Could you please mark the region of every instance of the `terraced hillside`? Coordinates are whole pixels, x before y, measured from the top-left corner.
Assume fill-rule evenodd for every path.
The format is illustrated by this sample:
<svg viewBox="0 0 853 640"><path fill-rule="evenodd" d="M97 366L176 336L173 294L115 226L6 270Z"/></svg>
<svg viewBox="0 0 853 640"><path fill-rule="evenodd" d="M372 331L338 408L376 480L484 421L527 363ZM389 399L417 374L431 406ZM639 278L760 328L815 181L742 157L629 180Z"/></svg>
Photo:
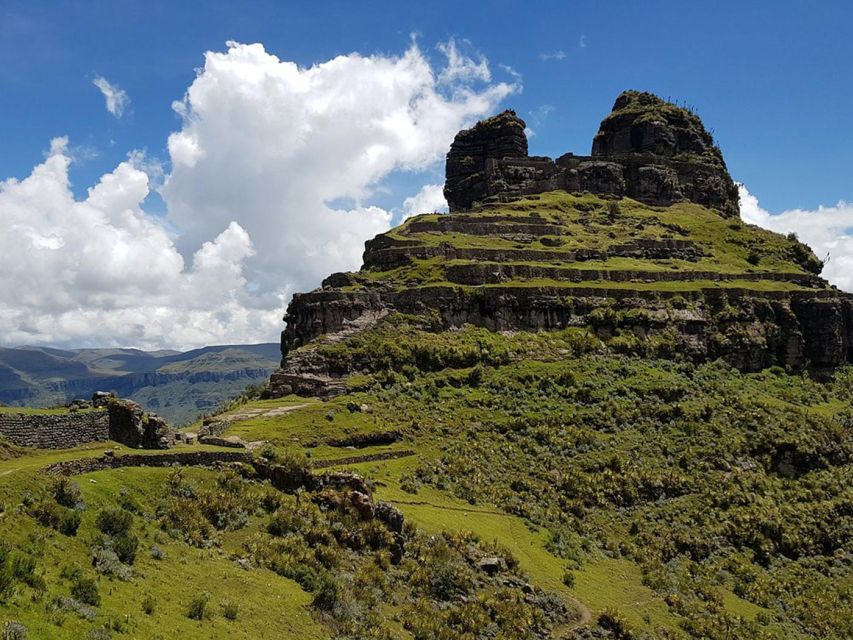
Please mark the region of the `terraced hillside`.
<svg viewBox="0 0 853 640"><path fill-rule="evenodd" d="M831 287L817 275L822 265L809 249L793 237L785 237L720 215L717 211L688 202L656 207L628 199L607 199L598 195L554 191L500 203L485 204L465 213L419 215L409 219L399 227L368 242L361 272L331 275L317 291L296 295L288 311L282 349L288 354L283 371L273 376L273 386L288 392L304 388L318 393L317 384L335 387L335 379L350 372L329 369L299 348L322 335L344 334L378 322L390 312L424 315L437 329L459 328L467 323L495 330L551 330L589 326L615 352L651 355L677 354L696 362L722 358L742 370L755 371L773 365L795 368L836 366L850 359L853 330L853 297Z"/></svg>

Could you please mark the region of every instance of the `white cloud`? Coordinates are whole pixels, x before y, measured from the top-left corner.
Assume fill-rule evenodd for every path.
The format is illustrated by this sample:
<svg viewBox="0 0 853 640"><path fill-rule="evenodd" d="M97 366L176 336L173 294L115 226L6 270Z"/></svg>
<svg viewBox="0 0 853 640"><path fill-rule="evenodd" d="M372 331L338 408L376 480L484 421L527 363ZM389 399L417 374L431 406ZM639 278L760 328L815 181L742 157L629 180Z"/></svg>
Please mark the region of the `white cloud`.
<svg viewBox="0 0 853 640"><path fill-rule="evenodd" d="M67 141L61 138L52 142L50 155L24 180L10 179L0 184L0 216L5 230L0 239L0 331L6 344L134 345L144 347L214 343L241 330L248 340L263 338L274 328L276 317L245 310L243 264L254 252L248 234L234 221L211 242L204 243L188 263L177 251L163 224L139 208L149 191L148 176L127 160L89 189L86 199L76 200L69 187Z"/></svg>
<svg viewBox="0 0 853 640"><path fill-rule="evenodd" d="M130 101L129 97L126 92L116 85L111 83L102 76L96 76L92 83L101 91L105 99L106 108L111 114L117 118L121 118Z"/></svg>
<svg viewBox="0 0 853 640"><path fill-rule="evenodd" d="M544 61L548 61L555 60L560 61L566 58L567 54L562 50L557 50L552 52L543 52L539 54L540 59Z"/></svg>
<svg viewBox="0 0 853 640"><path fill-rule="evenodd" d="M741 215L744 221L781 233L796 233L798 237L812 248L820 259L827 260L822 275L828 281L846 291L853 292L853 204L842 201L831 207L820 206L817 210L811 211L798 209L788 210L778 214L772 214L760 207L757 198L749 192L745 186L740 185Z"/></svg>
<svg viewBox="0 0 853 640"><path fill-rule="evenodd" d="M518 84L492 81L486 59L471 60L452 41L440 47L447 63L435 69L414 43L400 56L349 54L306 68L270 55L261 45L229 43L226 52L208 52L194 82L174 107L183 125L167 139L170 164L166 170L140 152L134 152L78 201L69 188L70 155L67 140L56 139L47 158L25 179L0 183L0 344L118 345L148 348L276 340L286 299L295 291L313 288L331 271L358 268L365 240L390 227L391 213L370 203L391 172L420 172L438 165L458 130L495 111L499 101L520 88ZM163 218L145 213L141 204L160 181L167 214ZM403 205L405 210L440 206L434 185L428 185Z"/></svg>
<svg viewBox="0 0 853 640"><path fill-rule="evenodd" d="M406 198L403 204L404 214L403 219L422 213L447 212L449 208L443 193L444 184L428 184L423 186L416 195Z"/></svg>
<svg viewBox="0 0 853 640"><path fill-rule="evenodd" d="M457 130L494 110L499 101L518 88L512 83L487 83L486 60L473 61L461 55L453 41L441 47L448 64L436 73L415 43L402 56L364 56L352 53L305 69L276 57L259 45L230 44L227 53L206 53L205 65L175 110L185 119L181 130L168 137L172 168L162 191L172 223L182 231L181 247L192 247L236 218L254 241L258 254L247 263L249 279L274 303L282 293L314 287L331 271L358 268L365 240L389 228L391 213L368 204L372 194L391 171L420 171L442 161ZM345 210L328 204L350 201L355 205Z"/></svg>
<svg viewBox="0 0 853 640"><path fill-rule="evenodd" d="M580 48L586 48L587 46L587 36L584 34L582 34L579 39L579 43L578 43Z"/></svg>

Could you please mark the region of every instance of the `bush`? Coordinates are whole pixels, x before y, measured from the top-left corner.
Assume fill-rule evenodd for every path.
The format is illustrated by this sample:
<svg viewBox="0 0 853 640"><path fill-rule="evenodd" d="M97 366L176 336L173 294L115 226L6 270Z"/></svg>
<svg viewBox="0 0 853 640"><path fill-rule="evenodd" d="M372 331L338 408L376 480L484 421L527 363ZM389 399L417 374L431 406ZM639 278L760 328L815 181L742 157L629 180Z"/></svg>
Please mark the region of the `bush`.
<svg viewBox="0 0 853 640"><path fill-rule="evenodd" d="M73 583L71 587L71 595L76 599L86 604L93 606L99 606L101 599L98 590L98 586L96 581L89 577L78 577Z"/></svg>
<svg viewBox="0 0 853 640"><path fill-rule="evenodd" d="M321 581L312 601L312 606L323 611L332 611L339 598L339 592L338 585L329 576L324 576Z"/></svg>
<svg viewBox="0 0 853 640"><path fill-rule="evenodd" d="M146 615L152 615L155 609L156 603L155 599L149 594L143 597L141 604L142 610Z"/></svg>
<svg viewBox="0 0 853 640"><path fill-rule="evenodd" d="M102 532L108 535L115 536L129 532L133 522L133 517L131 513L119 508L113 509L108 508L101 510L98 514L96 521L97 528Z"/></svg>
<svg viewBox="0 0 853 640"><path fill-rule="evenodd" d="M54 498L58 504L68 508L82 508L83 504L83 499L79 484L66 477L61 477L54 481L53 490Z"/></svg>
<svg viewBox="0 0 853 640"><path fill-rule="evenodd" d="M205 592L195 597L190 603L187 612L187 617L194 620L202 620L210 616L207 608L210 598L210 593Z"/></svg>
<svg viewBox="0 0 853 640"><path fill-rule="evenodd" d="M562 580L564 585L569 588L573 588L575 585L575 578L574 574L570 571L566 571L563 576Z"/></svg>
<svg viewBox="0 0 853 640"><path fill-rule="evenodd" d="M134 563L139 542L137 537L133 534L129 533L124 533L116 535L112 538L112 548L122 563L130 565Z"/></svg>
<svg viewBox="0 0 853 640"><path fill-rule="evenodd" d="M30 514L43 526L58 529L63 513L62 507L50 500L43 500L33 505Z"/></svg>
<svg viewBox="0 0 853 640"><path fill-rule="evenodd" d="M224 617L229 620L233 621L237 619L239 611L239 605L235 603L228 600L224 600L221 604L222 612Z"/></svg>
<svg viewBox="0 0 853 640"><path fill-rule="evenodd" d="M79 511L75 509L71 510L66 510L62 515L58 527L58 531L64 535L69 536L76 536L78 530L81 523L81 515Z"/></svg>
<svg viewBox="0 0 853 640"><path fill-rule="evenodd" d="M14 621L9 621L4 624L2 631L2 640L27 640L28 635L26 627L21 623Z"/></svg>

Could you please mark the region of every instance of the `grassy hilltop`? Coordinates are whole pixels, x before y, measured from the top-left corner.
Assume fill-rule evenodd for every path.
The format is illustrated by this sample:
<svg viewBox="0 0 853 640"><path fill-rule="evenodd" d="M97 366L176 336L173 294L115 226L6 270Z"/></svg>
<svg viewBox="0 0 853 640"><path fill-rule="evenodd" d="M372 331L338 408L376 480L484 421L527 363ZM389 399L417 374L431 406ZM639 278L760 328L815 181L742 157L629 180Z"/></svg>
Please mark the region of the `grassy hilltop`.
<svg viewBox="0 0 853 640"><path fill-rule="evenodd" d="M721 361L689 362L672 353L663 338L646 344L617 326L574 326L552 331L493 331L468 325L444 331L433 309L418 314L391 313L365 330L312 340L288 355L322 363L342 381L346 392L326 402L311 397L243 398L219 417L229 435L265 443L251 454L291 470L352 470L369 479L374 497L398 508L406 518L406 552L394 563L395 537L381 522L360 517L351 493L309 489L282 493L248 471L128 467L85 473L65 481L48 479L42 469L56 461L98 457L109 444L58 452L26 451L0 443L0 619L25 626L31 638L315 638L462 639L497 638L848 638L853 632L853 465L853 367L802 374L776 367L747 374ZM388 252L404 246L410 258L399 265L390 260L348 276L341 290L407 291L449 286L467 290L498 285L457 283L473 267L476 275L499 273L500 286L683 292L726 287L759 292L820 289L813 255L799 243L687 203L662 208L586 195L550 193L461 214L416 216L389 234ZM607 250L640 240L674 240L681 257L614 255L572 262L552 252ZM460 250L502 250L492 262ZM442 244L441 254L418 256L418 250ZM651 273L697 274L655 280Z"/></svg>

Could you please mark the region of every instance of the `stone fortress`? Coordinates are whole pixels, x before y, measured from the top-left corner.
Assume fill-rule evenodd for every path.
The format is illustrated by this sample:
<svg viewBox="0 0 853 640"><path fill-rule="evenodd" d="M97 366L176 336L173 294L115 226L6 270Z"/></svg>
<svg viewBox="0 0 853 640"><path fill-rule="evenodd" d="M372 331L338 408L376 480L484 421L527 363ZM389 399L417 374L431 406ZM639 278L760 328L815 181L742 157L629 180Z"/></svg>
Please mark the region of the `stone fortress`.
<svg viewBox="0 0 853 640"><path fill-rule="evenodd" d="M282 342L282 368L271 376L270 395L298 394L328 396L343 392L348 371L332 371L311 344L315 339L338 340L378 324L391 312L437 316L440 331L469 324L499 331L557 330L573 326L592 326L605 309L614 319L610 326L594 326L601 337L631 331L641 342L665 335L678 357L700 362L721 358L740 370L753 371L776 365L792 368L829 368L853 360L853 295L837 290L819 277L823 265L810 249L796 239L762 231L740 222L738 190L712 137L696 114L647 93L628 91L620 95L593 140L591 156L529 157L524 122L509 110L458 133L447 154L445 193L451 213L414 216L397 228L367 241L360 272L331 274L315 291L294 295L286 313ZM668 206L705 207L697 212L719 235L701 237L667 219ZM772 247L777 266L757 266L758 254L747 261L743 247ZM645 206L645 218L619 216L621 198L629 198ZM563 214L572 206L586 227L580 235L576 221ZM578 202L586 193L596 197L595 203Z"/></svg>

